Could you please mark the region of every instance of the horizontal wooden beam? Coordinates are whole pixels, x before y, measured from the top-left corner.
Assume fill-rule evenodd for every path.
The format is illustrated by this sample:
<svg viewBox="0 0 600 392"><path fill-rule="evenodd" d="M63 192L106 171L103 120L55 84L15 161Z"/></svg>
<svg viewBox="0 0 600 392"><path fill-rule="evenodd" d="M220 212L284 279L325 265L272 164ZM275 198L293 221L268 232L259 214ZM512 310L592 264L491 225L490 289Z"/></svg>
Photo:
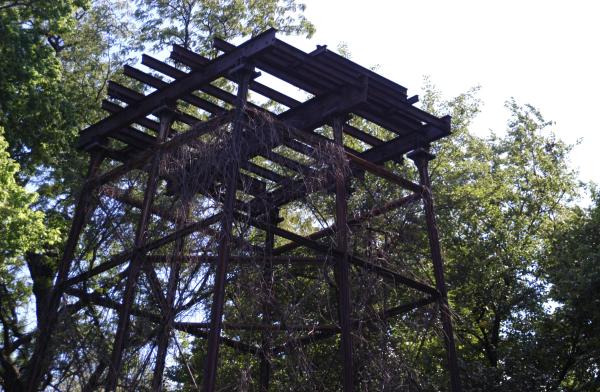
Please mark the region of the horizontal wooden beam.
<svg viewBox="0 0 600 392"><path fill-rule="evenodd" d="M373 122L385 122L384 128L394 132L393 125L388 121L380 110L376 112L372 111L373 108L380 108L391 109L397 112L402 118L395 119L404 125L413 127L420 122L440 127L444 126L444 121L433 115L413 106L414 100L407 100L405 87L399 85L331 51L323 50L316 52L316 56L312 56L280 40L275 40L274 49L288 57L296 58L296 64L306 64L310 63L311 67L303 70L302 78L294 76L294 68L287 63L282 63L274 65L262 60L259 55L255 60L257 67L316 96L322 93L322 89L316 88L315 84L310 84L305 80L311 80L315 83L320 82L320 78L327 79L327 75L331 75L331 80L347 78L351 76L362 75L373 81L373 89L370 90L369 101L374 100L370 110L359 109L361 117ZM225 53L229 53L235 50L236 46L216 37L213 42L213 46ZM316 70L319 74L306 78L310 68ZM335 69L335 73L331 74L331 69Z"/></svg>
<svg viewBox="0 0 600 392"><path fill-rule="evenodd" d="M239 330L248 331L278 331L282 332L297 331L332 331L336 332L339 331L339 326L328 324L318 324L310 325L312 324L300 325L274 324L243 323L223 322L223 329L241 331ZM188 331L193 330L205 330L210 328L210 323L194 322L176 322L175 324L179 327Z"/></svg>
<svg viewBox="0 0 600 392"><path fill-rule="evenodd" d="M119 112L126 108L114 102L104 99L101 104L102 109L112 114ZM158 133L160 126L158 122L153 120L145 117L139 119L134 123L136 123L157 133ZM155 142L155 137L143 133L136 129L129 127L129 133L132 135L129 137L140 137L140 135L147 135L149 138L146 146L151 144ZM115 132L110 136L115 139L125 141L119 138L119 132Z"/></svg>
<svg viewBox="0 0 600 392"><path fill-rule="evenodd" d="M442 138L450 134L450 116L442 118L447 122L447 127L441 128L431 125L425 125L418 130L410 134L398 137L389 141L384 144L375 147L360 154L360 157L374 163L380 164L395 158L427 144L431 142Z"/></svg>
<svg viewBox="0 0 600 392"><path fill-rule="evenodd" d="M194 72L204 72L204 68L187 73L153 57L145 54L142 54L142 64L177 80L183 79ZM210 95L226 103L234 105L237 99L235 95L221 88L208 83L198 87L198 90ZM261 107L249 102L247 106L256 110L262 110Z"/></svg>
<svg viewBox="0 0 600 392"><path fill-rule="evenodd" d="M419 194L423 191L423 187L420 185L402 177L396 174L384 167L373 163L356 155L346 152L346 156L351 165L355 166L398 185L403 188Z"/></svg>
<svg viewBox="0 0 600 392"><path fill-rule="evenodd" d="M399 305L381 312L380 314L374 317L366 319L356 319L352 320L352 325L353 329L359 328L362 326L371 324L375 321L398 316L432 303L437 300L437 296L432 296L418 300L408 303ZM282 345L278 346L273 349L274 353L279 355L290 349L293 350L303 346L315 343L319 341L327 339L334 336L340 332L340 328L336 329L331 328L319 331L317 333L305 336L289 341Z"/></svg>
<svg viewBox="0 0 600 392"><path fill-rule="evenodd" d="M146 73L128 65L124 65L124 74L140 82L157 89L163 88L169 84L161 79ZM182 96L180 99L211 114L221 114L226 111L226 109L215 104L196 95L190 93Z"/></svg>
<svg viewBox="0 0 600 392"><path fill-rule="evenodd" d="M139 249L128 249L112 257L108 260L92 268L64 281L59 288L61 290L82 282L120 265L128 261L137 252L147 253L151 251L173 242L188 235L202 230L211 225L219 222L222 218L222 213L218 213L200 221L189 224L163 237L148 243Z"/></svg>
<svg viewBox="0 0 600 392"><path fill-rule="evenodd" d="M401 207L420 199L421 195L419 194L412 194L388 203L387 203L380 207L376 207L363 214L361 214L349 219L347 223L350 226L358 225L366 221L371 218L379 216L385 213ZM333 236L335 233L336 227L335 223L330 226L307 236L308 239L315 241L328 236ZM289 243L278 247L273 250L273 255L278 256L297 248L303 246L298 243L294 242Z"/></svg>
<svg viewBox="0 0 600 392"><path fill-rule="evenodd" d="M384 167L374 163L369 160L344 149L345 156L348 160L351 166L357 167L362 170L370 172L378 176L386 179L404 188L413 191L411 192L421 193L422 187L418 184L404 178L390 171ZM300 131L296 129L291 129L292 134L300 140L305 141L309 144L316 145L320 143L321 136L312 133ZM326 143L334 144L326 139Z"/></svg>
<svg viewBox="0 0 600 392"><path fill-rule="evenodd" d="M65 292L80 299L80 301L110 309L117 310L122 306L118 303L98 293L93 292L89 293L81 289L69 288ZM246 344L239 341L224 337L220 337L221 343L236 350L251 354L255 354L259 351L258 347ZM200 338L207 338L207 333L201 328L195 328L192 323L186 323L176 322L171 326L178 331L185 332ZM142 310L135 307L131 309L131 315L156 323L163 323L164 319L162 315Z"/></svg>
<svg viewBox="0 0 600 392"><path fill-rule="evenodd" d="M128 104L134 104L144 99L145 95L113 81L109 81L108 86L108 95ZM202 120L186 113L185 113L173 110L174 120L190 125L194 125ZM140 120L144 120L151 121L156 124L156 128L151 129L158 130L159 126L158 122L155 122L144 117L135 121L141 124ZM127 108L122 109L126 110Z"/></svg>
<svg viewBox="0 0 600 392"><path fill-rule="evenodd" d="M253 217L234 212L237 219L244 221L257 228L263 230L270 230L276 235L294 242L323 254L328 255L330 254L337 257L343 257L344 253L328 245L319 243L310 239L269 224ZM348 261L352 264L373 272L382 277L392 280L392 281L431 295L439 295L436 289L426 284L404 276L385 267L377 265L353 255L347 254Z"/></svg>
<svg viewBox="0 0 600 392"><path fill-rule="evenodd" d="M236 264L253 264L262 265L267 262L277 265L285 265L289 264L298 265L323 265L334 261L330 258L325 256L279 256L265 257L258 255L256 256L230 256L230 262ZM145 260L150 263L163 263L184 262L194 264L214 264L218 260L217 256L199 255L148 255Z"/></svg>
<svg viewBox="0 0 600 392"><path fill-rule="evenodd" d="M240 166L244 169L249 171L259 176L277 183L284 181L287 177L281 175L267 168L258 165L252 162L248 161L243 161Z"/></svg>
<svg viewBox="0 0 600 392"><path fill-rule="evenodd" d="M195 139L204 134L218 127L231 120L230 113L226 115L210 119L204 122L197 124L185 133L178 134L169 140L161 144L154 143L149 147L124 163L104 173L98 175L86 181L84 186L86 191L92 191L94 188L115 180L135 169L138 169L144 166L154 154L167 152Z"/></svg>

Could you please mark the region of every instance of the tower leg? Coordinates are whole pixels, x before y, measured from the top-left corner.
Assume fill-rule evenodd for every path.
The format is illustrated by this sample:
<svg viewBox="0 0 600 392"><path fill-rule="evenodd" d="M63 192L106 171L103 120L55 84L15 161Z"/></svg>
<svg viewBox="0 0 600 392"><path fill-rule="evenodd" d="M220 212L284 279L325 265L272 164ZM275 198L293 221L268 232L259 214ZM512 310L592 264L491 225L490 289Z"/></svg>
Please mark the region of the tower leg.
<svg viewBox="0 0 600 392"><path fill-rule="evenodd" d="M122 361L122 355L129 326L130 314L135 298L137 281L145 258L145 254L138 250L145 244L147 236L147 229L151 214L151 209L156 191L158 182L158 173L161 157L158 152L153 158L149 172L145 190L141 214L136 231L134 246L136 250L129 265L125 290L121 306L119 310L119 319L111 356L106 383L106 391L111 392L116 390ZM173 120L172 112L165 110L160 113L160 129L158 137L158 142L163 142L168 134Z"/></svg>
<svg viewBox="0 0 600 392"><path fill-rule="evenodd" d="M273 285L273 265L272 260L274 244L274 233L270 228L266 230L265 247L265 264L263 272L264 289L263 292L265 297L262 304L263 324L271 326L271 304ZM267 392L269 388L270 379L272 371L271 368L271 330L265 329L262 334L262 349L260 367L260 377L259 379L261 392ZM279 211L276 209L267 212L270 226L276 226L279 216Z"/></svg>
<svg viewBox="0 0 600 392"><path fill-rule="evenodd" d="M343 360L343 392L351 392L353 389L353 367L352 344L351 306L349 274L348 249L347 198L347 180L343 173L334 173L335 177L336 193L336 246L338 251L343 252L343 256L337 258L336 263L336 273L338 282L338 298L341 333L341 348ZM341 117L336 117L333 122L334 128L334 141L341 148L343 148L343 121Z"/></svg>
<svg viewBox="0 0 600 392"><path fill-rule="evenodd" d="M439 239L439 234L436 222L428 167L428 162L436 157L424 149L420 148L410 153L408 157L414 161L419 173L420 182L423 187L423 192L422 197L424 208L428 236L436 284L436 288L441 295L439 302L442 326L444 333L444 338L447 354L448 368L450 375L451 392L460 392L461 388L457 356L454 338L453 328L449 309L446 284L445 283L443 261Z"/></svg>

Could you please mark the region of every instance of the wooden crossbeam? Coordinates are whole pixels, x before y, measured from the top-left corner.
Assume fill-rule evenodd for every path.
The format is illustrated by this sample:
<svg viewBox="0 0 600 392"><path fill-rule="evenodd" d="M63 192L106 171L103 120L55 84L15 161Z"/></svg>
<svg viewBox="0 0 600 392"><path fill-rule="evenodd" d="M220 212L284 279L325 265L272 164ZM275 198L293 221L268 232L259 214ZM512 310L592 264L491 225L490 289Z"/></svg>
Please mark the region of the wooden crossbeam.
<svg viewBox="0 0 600 392"><path fill-rule="evenodd" d="M83 290L74 288L70 288L64 291L70 295L77 297L82 301L106 308L116 310L120 308L121 304L95 292L89 293ZM220 342L225 345L242 352L254 354L259 350L259 348L239 341L224 337L220 337ZM202 328L196 328L190 323L177 323L173 323L173 328L179 331L188 333L201 338L207 338L207 332ZM160 314L154 313L133 307L130 314L134 316L143 318L154 323L163 323L163 318Z"/></svg>
<svg viewBox="0 0 600 392"><path fill-rule="evenodd" d="M159 71L168 76L176 78L181 78L185 77L186 73L178 69L156 59L150 56L144 55L142 63L150 67ZM293 171L299 172L305 175L311 175L311 169L284 156L271 151L265 151L265 156L277 163ZM153 86L164 86L165 82L161 80L136 69L130 67L126 69L126 73L138 80ZM225 109L204 100L192 94L188 94L184 100L204 109L209 111L213 114L221 114ZM230 93L215 86L210 85L199 88L232 105L235 101L235 96ZM284 144L294 150L300 147L291 140L282 140ZM275 116L275 115L258 106L249 104L253 109L265 114ZM133 102L137 97L130 92L129 96L123 97ZM303 153L306 150L300 149L299 152Z"/></svg>
<svg viewBox="0 0 600 392"><path fill-rule="evenodd" d="M297 265L318 266L333 262L331 258L326 256L277 256L265 257L258 255L256 256L230 256L230 262L244 265L247 264L263 264L267 262L277 265L288 264ZM201 255L148 255L145 260L150 263L171 263L180 261L193 264L214 264L217 260L217 256Z"/></svg>
<svg viewBox="0 0 600 392"><path fill-rule="evenodd" d="M272 230L276 235L294 242L323 254L331 254L338 257L344 256L340 251L336 250L325 244L322 244L313 240L272 225L255 218L235 212L234 214L239 220L248 222L251 225L262 230ZM439 295L436 289L426 284L404 276L399 273L382 266L377 265L354 255L348 254L348 261L352 264L373 272L383 277L391 280L395 282L428 294L435 295Z"/></svg>
<svg viewBox="0 0 600 392"><path fill-rule="evenodd" d="M442 118L447 124L443 127L439 127L432 125L424 125L418 132L414 132L404 136L400 136L380 146L375 147L360 154L363 159L376 163L383 163L389 160L393 157L407 153L424 145L430 142L441 138L450 134L450 117L446 116Z"/></svg>
<svg viewBox="0 0 600 392"><path fill-rule="evenodd" d="M411 194L386 204L380 207L376 207L364 214L359 215L349 219L347 223L350 226L358 225L370 218L376 217L420 199L421 195L419 194ZM335 223L330 226L320 230L307 236L308 239L315 241L325 237L332 236L335 234L336 225ZM273 250L273 255L282 255L285 253L302 246L301 244L294 242L289 243L278 247Z"/></svg>
<svg viewBox="0 0 600 392"><path fill-rule="evenodd" d="M422 299L399 305L381 312L376 316L366 319L356 319L352 320L352 326L354 329L359 328L362 326L371 324L376 321L388 318L392 318L409 312L418 308L426 306L436 301L439 297L435 296L431 296ZM340 332L340 328L336 329L328 329L319 331L315 334L305 336L289 341L284 344L273 349L273 353L281 354L290 349L294 349L323 340L327 339L334 336Z"/></svg>
<svg viewBox="0 0 600 392"><path fill-rule="evenodd" d="M128 104L134 104L144 99L145 95L113 81L109 81L108 86L108 95L121 101ZM174 120L182 122L188 125L193 125L201 121L199 118L193 116L186 113L175 111L174 114ZM149 121L151 120L144 118Z"/></svg>
<svg viewBox="0 0 600 392"><path fill-rule="evenodd" d="M163 88L169 84L161 79L148 74L128 65L124 65L124 72L125 75L149 86L159 89ZM221 114L226 111L226 109L217 105L194 94L190 93L182 96L181 99L188 103L212 114Z"/></svg>
<svg viewBox="0 0 600 392"><path fill-rule="evenodd" d="M173 242L192 233L200 231L207 227L220 221L222 217L222 213L218 213L198 222L192 223L163 237L148 243L140 249L128 249L112 257L107 261L64 281L58 289L63 290L66 288L82 282L120 265L128 261L137 252L142 252L146 253Z"/></svg>
<svg viewBox="0 0 600 392"><path fill-rule="evenodd" d="M334 53L330 51L323 51L322 56L316 56L312 59L305 53L280 40L276 40L273 46L302 64L310 64L319 74L313 75L312 80L316 83L326 78L326 74L331 71L331 65L323 66L328 62L339 66L334 69L338 72L334 75L330 75L334 80L341 77L340 72L347 68L352 69L353 75L364 75L377 83L370 91L369 100L377 97L377 104L369 106L369 110L358 108L356 114L372 122L377 123L394 132L398 132L390 122L384 116L372 111L382 107L388 110L392 108L397 111L398 117L402 116L405 126L413 127L422 122L440 127L444 125L437 117L415 107L406 98L406 89ZM257 57L255 61L258 67L273 75L310 93L316 95L320 95L327 86L322 86L319 90L315 84L309 84L299 75L294 77L294 71L293 64L281 63L277 66L273 66ZM226 53L230 53L235 50L235 46L221 39L215 38L213 43L214 47ZM395 90L398 95L390 106L389 89ZM380 84L388 88L387 95L385 91L378 88ZM304 68L302 74L303 78L309 70ZM323 57L323 63L315 59L319 57ZM416 129L408 128L409 132ZM345 74L346 79L351 75ZM275 58L269 59L276 62Z"/></svg>

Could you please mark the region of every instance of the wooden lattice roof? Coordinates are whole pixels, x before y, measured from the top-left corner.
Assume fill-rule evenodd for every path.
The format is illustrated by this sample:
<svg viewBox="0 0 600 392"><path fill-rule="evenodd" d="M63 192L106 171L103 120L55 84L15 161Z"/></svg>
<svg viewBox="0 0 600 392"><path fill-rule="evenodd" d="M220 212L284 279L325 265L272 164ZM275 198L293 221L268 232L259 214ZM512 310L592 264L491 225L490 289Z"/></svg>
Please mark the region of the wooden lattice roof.
<svg viewBox="0 0 600 392"><path fill-rule="evenodd" d="M361 153L362 157L378 164L396 158L411 150L448 135L450 131L449 118L438 118L415 107L416 97L408 98L406 88L321 46L312 52L306 53L276 38L275 30L271 29L237 46L218 39L214 40L214 47L224 53L211 60L179 46L174 46L170 56L172 60L189 68L188 72L146 55L141 58L143 64L173 81L169 82L130 66L124 68L125 75L157 90L145 96L112 81L109 85L109 96L127 104L125 108L107 100L102 105L111 115L81 132L79 146L84 149L110 138L121 140L135 149L143 149L153 142L152 133L158 130L158 123L148 116L166 103L181 100L213 115L223 114L228 108L215 102L230 104L235 103L235 95L210 83L222 77L236 81L235 70L244 62L251 62L256 68L288 83L310 94L313 98L302 102L254 80L250 85L251 90L288 108L288 111L276 116L309 132L329 122L333 113L350 113L380 126L394 133L398 137L386 142L369 133L347 124L343 131L371 147ZM191 125L200 120L184 113L178 113L175 120ZM194 93L199 92L215 97L216 101L200 97ZM138 124L143 131L131 124Z"/></svg>

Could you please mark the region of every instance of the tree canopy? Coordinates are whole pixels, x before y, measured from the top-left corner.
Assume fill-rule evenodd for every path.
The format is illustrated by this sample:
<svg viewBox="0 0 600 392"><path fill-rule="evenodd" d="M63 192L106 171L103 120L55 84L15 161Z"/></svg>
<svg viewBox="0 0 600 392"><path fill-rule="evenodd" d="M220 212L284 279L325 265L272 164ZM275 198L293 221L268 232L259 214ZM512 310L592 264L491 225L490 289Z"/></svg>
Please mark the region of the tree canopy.
<svg viewBox="0 0 600 392"><path fill-rule="evenodd" d="M430 147L437 157L431 164L431 174L464 389L470 391L600 391L600 194L591 187L591 205L581 208L578 198L591 186L579 183L569 164L570 147L553 134L554 125L532 106L507 100L508 122L501 132L478 137L471 124L481 108L477 88L448 100L430 82L426 81L420 107L436 115L452 115L453 135ZM0 222L0 390L22 391L32 354L36 330L54 279L83 177L85 156L73 148L79 131L103 117L99 105L106 94L108 80L125 80L119 69L134 62L143 49L159 52L173 43L212 57L211 39L215 37L231 40L254 35L272 26L287 34L313 35L315 28L303 15L304 5L295 0L96 0L28 1L0 0ZM43 377L43 388L61 390L93 390L104 381L110 351L112 326L105 323L99 307L83 301L61 305L61 328L54 337L52 349L56 360ZM442 342L433 335L398 327L380 333L387 343L400 347L397 355L373 370L358 368L361 389L376 389L374 380L390 379L412 391L433 391L446 389ZM338 342L321 343L306 354L318 380L307 383L302 372L278 362L272 390L307 390L318 384L324 390L339 390L339 370L323 359L336 353ZM169 365L165 390L197 390L205 354L204 339L186 339ZM402 241L416 264L427 259L426 238L413 234L409 239L401 229L422 218L411 210L385 222L383 241ZM233 382L222 387L256 388L256 360L223 349L219 372ZM303 231L318 227L320 223L290 209L282 212ZM133 357L130 373L136 372L141 389L150 389L150 380ZM395 190L377 183L376 200L393 200ZM116 275L107 280L89 283L106 292L120 277ZM389 163L390 169L414 176L409 164ZM391 137L373 124L359 124L384 139ZM80 249L81 253L104 252L110 256L115 248ZM357 352L357 362L375 348L364 345ZM84 336L93 347L72 347ZM324 208L331 208L328 199L310 201ZM297 291L308 289L308 279ZM252 298L243 299L250 310ZM148 326L135 325L142 332Z"/></svg>

